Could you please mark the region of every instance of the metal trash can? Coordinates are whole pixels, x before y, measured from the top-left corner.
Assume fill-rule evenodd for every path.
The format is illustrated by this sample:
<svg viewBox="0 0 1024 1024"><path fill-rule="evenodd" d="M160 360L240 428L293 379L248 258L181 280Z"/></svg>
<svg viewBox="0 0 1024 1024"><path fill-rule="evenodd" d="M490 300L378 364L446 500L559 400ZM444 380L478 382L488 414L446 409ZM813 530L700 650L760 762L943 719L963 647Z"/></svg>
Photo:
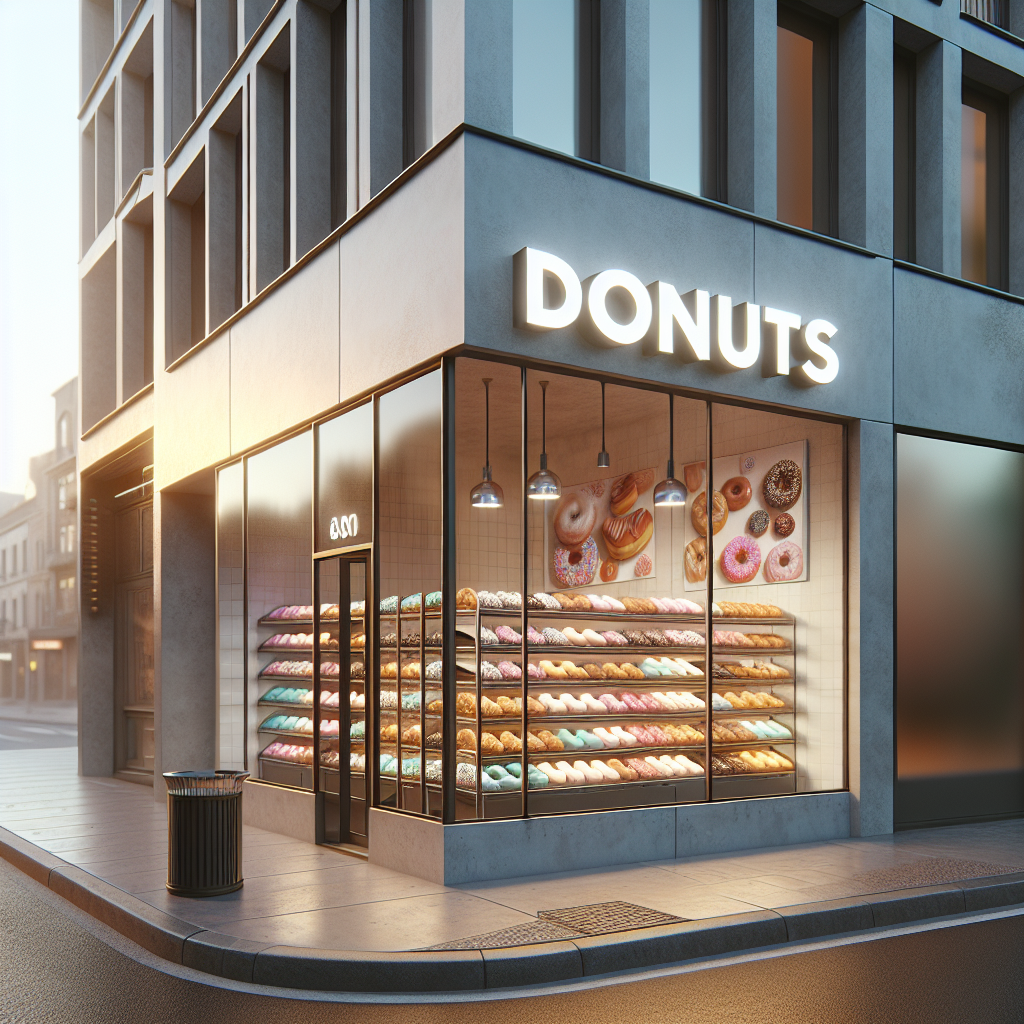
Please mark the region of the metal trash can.
<svg viewBox="0 0 1024 1024"><path fill-rule="evenodd" d="M234 891L242 887L242 786L249 772L207 770L163 773L167 788L168 834L168 873L166 887L173 894L190 897L214 896Z"/></svg>

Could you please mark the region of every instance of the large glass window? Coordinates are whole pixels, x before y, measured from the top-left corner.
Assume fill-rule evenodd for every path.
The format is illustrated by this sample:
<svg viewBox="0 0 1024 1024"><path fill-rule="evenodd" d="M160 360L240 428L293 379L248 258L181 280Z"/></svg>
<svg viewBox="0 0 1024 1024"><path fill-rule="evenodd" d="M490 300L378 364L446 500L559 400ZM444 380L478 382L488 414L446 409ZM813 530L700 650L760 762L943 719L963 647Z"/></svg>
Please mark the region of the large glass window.
<svg viewBox="0 0 1024 1024"><path fill-rule="evenodd" d="M835 233L837 217L835 202L835 123L836 119L835 42L833 27L828 23L799 14L781 4L778 9L777 54L777 217L781 221L825 234Z"/></svg>
<svg viewBox="0 0 1024 1024"><path fill-rule="evenodd" d="M513 0L513 135L568 154L576 154L578 69L577 64L576 0Z"/></svg>
<svg viewBox="0 0 1024 1024"><path fill-rule="evenodd" d="M701 30L703 0L650 0L650 40L649 63L650 89L650 179L695 194L701 194L702 143L701 136L702 73Z"/></svg>
<svg viewBox="0 0 1024 1024"><path fill-rule="evenodd" d="M1021 627L1024 616L1024 546L1020 526L1020 510L1024 501L1024 454L937 439L900 434L897 441L897 655L896 722L897 773L893 816L898 827L1024 814L1024 650Z"/></svg>
<svg viewBox="0 0 1024 1024"><path fill-rule="evenodd" d="M217 572L218 708L218 768L243 771L245 765L245 591L244 538L244 472L242 463L238 462L219 470L217 486Z"/></svg>
<svg viewBox="0 0 1024 1024"><path fill-rule="evenodd" d="M965 84L963 90L961 134L961 218L962 276L969 280L999 288L1006 288L1006 208L1007 167L1006 158L1006 99Z"/></svg>

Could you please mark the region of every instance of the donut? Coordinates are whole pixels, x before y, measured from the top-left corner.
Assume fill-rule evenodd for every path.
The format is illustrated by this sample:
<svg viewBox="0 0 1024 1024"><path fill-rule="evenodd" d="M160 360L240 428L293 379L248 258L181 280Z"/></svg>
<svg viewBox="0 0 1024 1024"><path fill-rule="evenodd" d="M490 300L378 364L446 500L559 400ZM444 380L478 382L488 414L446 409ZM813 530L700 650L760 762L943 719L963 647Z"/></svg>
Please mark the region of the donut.
<svg viewBox="0 0 1024 1024"><path fill-rule="evenodd" d="M706 578L707 568L707 543L703 536L694 539L686 545L684 559L685 572L687 580L693 583L702 581Z"/></svg>
<svg viewBox="0 0 1024 1024"><path fill-rule="evenodd" d="M654 524L652 514L646 509L640 508L625 516L607 518L602 525L602 530L609 555L616 560L628 559L638 554L645 548L652 538Z"/></svg>
<svg viewBox="0 0 1024 1024"><path fill-rule="evenodd" d="M751 514L747 523L747 530L755 537L760 537L766 532L770 524L770 518L767 512L762 509L758 509Z"/></svg>
<svg viewBox="0 0 1024 1024"><path fill-rule="evenodd" d="M691 520L696 531L704 537L707 533L707 520L706 491L699 493L693 504L691 512ZM713 510L712 517L713 533L717 534L724 526L728 518L728 507L724 495L716 490L713 495Z"/></svg>
<svg viewBox="0 0 1024 1024"><path fill-rule="evenodd" d="M587 497L576 492L563 495L554 512L554 529L559 542L572 551L579 551L590 537L596 524L597 512L595 503Z"/></svg>
<svg viewBox="0 0 1024 1024"><path fill-rule="evenodd" d="M753 494L749 480L743 476L737 476L726 481L722 488L722 492L725 497L728 508L730 512L738 511L748 504Z"/></svg>
<svg viewBox="0 0 1024 1024"><path fill-rule="evenodd" d="M649 554L642 554L636 561L634 567L634 573L636 577L644 577L649 575L653 570L653 564Z"/></svg>
<svg viewBox="0 0 1024 1024"><path fill-rule="evenodd" d="M591 583L597 570L598 552L596 542L589 535L582 544L582 548L578 550L560 546L555 549L553 568L556 579L565 587L578 587Z"/></svg>
<svg viewBox="0 0 1024 1024"><path fill-rule="evenodd" d="M610 508L613 515L618 516L623 515L628 512L639 497L636 475L629 473L617 481L612 487L610 497Z"/></svg>
<svg viewBox="0 0 1024 1024"><path fill-rule="evenodd" d="M744 535L739 535L727 543L722 553L720 563L723 574L731 583L747 583L756 575L761 563L761 553L757 541Z"/></svg>
<svg viewBox="0 0 1024 1024"><path fill-rule="evenodd" d="M796 544L790 541L783 541L772 548L765 560L763 572L765 579L771 582L785 582L797 579L803 573L803 557L801 548Z"/></svg>
<svg viewBox="0 0 1024 1024"><path fill-rule="evenodd" d="M603 582L610 582L616 579L618 572L618 562L607 560L602 562L599 573L600 577Z"/></svg>
<svg viewBox="0 0 1024 1024"><path fill-rule="evenodd" d="M784 538L789 536L795 531L795 519L788 513L782 513L775 518L774 525L774 531L780 537Z"/></svg>
<svg viewBox="0 0 1024 1024"><path fill-rule="evenodd" d="M802 489L802 471L794 461L786 459L778 462L769 469L765 475L762 488L765 502L771 507L784 511L792 507L799 499Z"/></svg>
<svg viewBox="0 0 1024 1024"><path fill-rule="evenodd" d="M684 483L688 490L692 492L699 489L703 480L703 476L705 467L705 463L702 461L691 463L685 466L683 471Z"/></svg>

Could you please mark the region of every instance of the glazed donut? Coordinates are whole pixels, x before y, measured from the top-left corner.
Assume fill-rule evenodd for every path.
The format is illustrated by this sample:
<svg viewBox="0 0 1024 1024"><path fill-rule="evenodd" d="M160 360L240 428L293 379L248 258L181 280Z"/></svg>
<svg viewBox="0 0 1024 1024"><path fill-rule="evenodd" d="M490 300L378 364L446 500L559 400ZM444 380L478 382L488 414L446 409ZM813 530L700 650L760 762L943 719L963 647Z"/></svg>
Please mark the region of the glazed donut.
<svg viewBox="0 0 1024 1024"><path fill-rule="evenodd" d="M617 481L612 487L610 495L610 508L613 515L618 516L623 515L628 512L636 501L639 495L637 480L634 474L629 473Z"/></svg>
<svg viewBox="0 0 1024 1024"><path fill-rule="evenodd" d="M600 577L603 582L610 582L616 579L618 572L618 562L607 560L602 562L599 572Z"/></svg>
<svg viewBox="0 0 1024 1024"><path fill-rule="evenodd" d="M756 540L741 534L728 542L722 552L720 563L723 574L732 583L745 583L753 579L761 565L761 551Z"/></svg>
<svg viewBox="0 0 1024 1024"><path fill-rule="evenodd" d="M701 536L707 536L707 520L706 491L699 493L693 504L691 512L691 519L694 527ZM713 495L713 506L712 519L713 533L717 534L724 526L728 518L729 511L724 495L716 490Z"/></svg>
<svg viewBox="0 0 1024 1024"><path fill-rule="evenodd" d="M778 462L769 469L764 478L762 489L765 501L770 507L785 511L792 507L799 499L802 489L802 471L794 461L786 459Z"/></svg>
<svg viewBox="0 0 1024 1024"><path fill-rule="evenodd" d="M597 510L593 501L577 491L562 496L554 512L554 528L556 536L561 544L573 551L579 551L590 537L596 524Z"/></svg>
<svg viewBox="0 0 1024 1024"><path fill-rule="evenodd" d="M596 573L599 556L596 542L589 535L582 544L582 548L578 550L560 546L555 549L553 568L555 577L564 587L579 587L591 583Z"/></svg>
<svg viewBox="0 0 1024 1024"><path fill-rule="evenodd" d="M722 492L725 497L729 511L734 512L743 508L750 502L752 491L749 480L743 476L737 476L726 481L722 487Z"/></svg>
<svg viewBox="0 0 1024 1024"><path fill-rule="evenodd" d="M684 468L683 473L684 483L689 492L693 492L698 490L702 483L705 463L702 461L688 464Z"/></svg>
<svg viewBox="0 0 1024 1024"><path fill-rule="evenodd" d="M801 548L796 544L790 541L782 541L771 550L765 560L763 572L765 579L771 582L788 582L796 579L803 573L803 557Z"/></svg>
<svg viewBox="0 0 1024 1024"><path fill-rule="evenodd" d="M707 569L707 544L704 537L697 537L686 545L684 560L685 572L687 580L692 583L703 581L706 577Z"/></svg>
<svg viewBox="0 0 1024 1024"><path fill-rule="evenodd" d="M795 531L795 519L788 513L782 513L775 518L774 525L775 532L779 537L784 538L789 536Z"/></svg>
<svg viewBox="0 0 1024 1024"><path fill-rule="evenodd" d="M652 538L654 524L653 517L647 509L641 508L635 510L627 516L607 518L602 525L602 530L609 555L616 560L628 559L638 554L645 548Z"/></svg>
<svg viewBox="0 0 1024 1024"><path fill-rule="evenodd" d="M760 537L766 532L770 524L770 518L767 512L762 509L758 509L751 514L747 523L747 530L755 537Z"/></svg>

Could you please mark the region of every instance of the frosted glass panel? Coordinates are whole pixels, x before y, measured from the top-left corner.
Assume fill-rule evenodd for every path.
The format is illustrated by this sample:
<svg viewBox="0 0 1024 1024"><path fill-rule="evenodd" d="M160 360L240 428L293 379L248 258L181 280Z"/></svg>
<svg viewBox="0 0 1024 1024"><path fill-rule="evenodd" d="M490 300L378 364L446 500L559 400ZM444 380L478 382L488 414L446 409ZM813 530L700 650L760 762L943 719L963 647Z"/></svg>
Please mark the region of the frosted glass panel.
<svg viewBox="0 0 1024 1024"><path fill-rule="evenodd" d="M576 117L576 89L575 0L513 0L513 134L547 147L571 154L575 153Z"/></svg>
<svg viewBox="0 0 1024 1024"><path fill-rule="evenodd" d="M1024 454L900 434L897 449L897 821L910 822L961 819L1024 810L1024 704L1022 700L1024 592L1021 510L1024 499Z"/></svg>
<svg viewBox="0 0 1024 1024"><path fill-rule="evenodd" d="M696 194L700 193L701 150L700 145L700 37L700 18L701 0L650 0L650 176L652 180Z"/></svg>

